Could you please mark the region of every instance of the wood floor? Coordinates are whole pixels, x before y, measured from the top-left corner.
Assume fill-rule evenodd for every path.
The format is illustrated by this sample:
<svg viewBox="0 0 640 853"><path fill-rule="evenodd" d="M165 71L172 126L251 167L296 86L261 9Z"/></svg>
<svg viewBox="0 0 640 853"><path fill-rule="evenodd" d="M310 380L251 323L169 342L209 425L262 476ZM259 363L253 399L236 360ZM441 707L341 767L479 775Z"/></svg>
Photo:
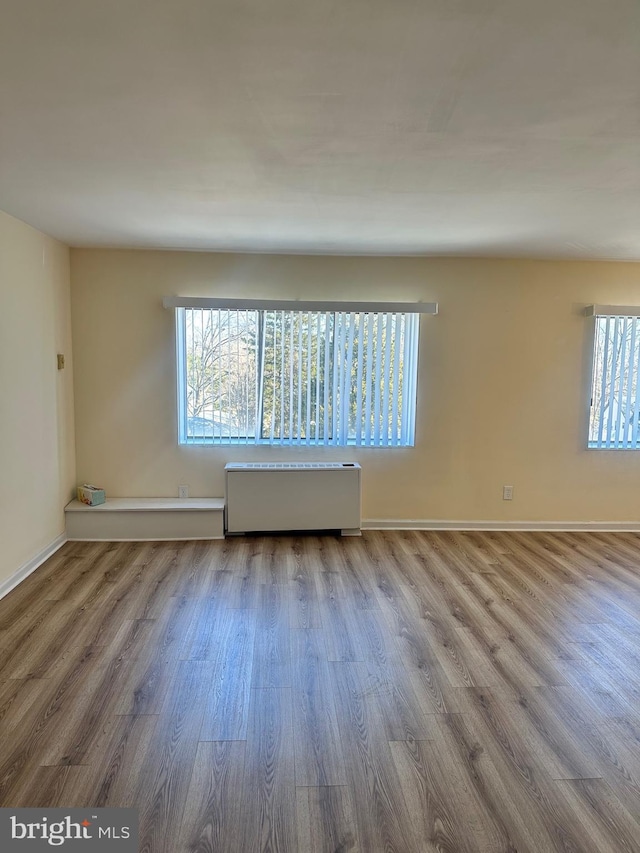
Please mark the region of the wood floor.
<svg viewBox="0 0 640 853"><path fill-rule="evenodd" d="M204 543L69 543L0 603L0 806L133 806L139 808L142 853L321 853L429 853L515 853L640 851L640 537L632 534L600 534L367 532L362 538L308 537L251 537Z"/></svg>

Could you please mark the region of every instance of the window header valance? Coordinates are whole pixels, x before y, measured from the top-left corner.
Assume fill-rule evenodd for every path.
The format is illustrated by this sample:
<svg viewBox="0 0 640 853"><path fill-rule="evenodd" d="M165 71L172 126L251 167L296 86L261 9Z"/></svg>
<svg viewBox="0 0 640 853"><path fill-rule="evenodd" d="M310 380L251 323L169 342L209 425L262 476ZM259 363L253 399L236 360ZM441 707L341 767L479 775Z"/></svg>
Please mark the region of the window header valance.
<svg viewBox="0 0 640 853"><path fill-rule="evenodd" d="M438 314L438 303L376 302L316 301L294 300L246 299L172 296L163 298L164 308L190 308L238 310L272 310L358 313L356 312Z"/></svg>
<svg viewBox="0 0 640 853"><path fill-rule="evenodd" d="M595 304L585 307L585 315L589 317L599 316L640 317L640 306L607 305Z"/></svg>

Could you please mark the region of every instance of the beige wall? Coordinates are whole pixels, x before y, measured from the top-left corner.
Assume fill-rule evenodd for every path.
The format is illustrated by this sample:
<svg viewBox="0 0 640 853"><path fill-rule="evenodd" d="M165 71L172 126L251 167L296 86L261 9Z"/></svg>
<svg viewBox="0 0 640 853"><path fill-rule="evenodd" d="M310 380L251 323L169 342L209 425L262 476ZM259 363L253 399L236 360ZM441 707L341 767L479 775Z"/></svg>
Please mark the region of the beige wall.
<svg viewBox="0 0 640 853"><path fill-rule="evenodd" d="M45 548L64 531L64 505L69 500L75 479L75 466L69 282L69 250L61 244L0 211L0 291L2 303L0 318L0 584ZM57 371L56 356L58 352L66 354L66 370Z"/></svg>
<svg viewBox="0 0 640 853"><path fill-rule="evenodd" d="M72 250L72 281L78 478L101 483L112 496L176 496L178 484L189 484L193 496L221 496L224 490L223 467L228 460L334 458L358 459L363 465L363 516L368 519L582 521L639 521L640 452L585 450L589 359L587 349L588 322L581 313L589 303L640 304L640 264L455 259L303 257L136 251ZM441 315L423 319L419 373L419 406L416 448L395 450L178 447L176 436L175 371L173 314L161 307L162 297L173 294L289 298L385 299L439 301ZM502 484L514 485L515 499L510 503L502 501Z"/></svg>

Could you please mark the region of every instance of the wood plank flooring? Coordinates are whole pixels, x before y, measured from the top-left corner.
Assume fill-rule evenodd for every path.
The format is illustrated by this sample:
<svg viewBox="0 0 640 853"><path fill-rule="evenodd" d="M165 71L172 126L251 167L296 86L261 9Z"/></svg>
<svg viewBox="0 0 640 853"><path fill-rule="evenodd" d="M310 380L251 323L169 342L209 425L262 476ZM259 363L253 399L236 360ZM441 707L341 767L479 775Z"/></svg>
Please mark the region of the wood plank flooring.
<svg viewBox="0 0 640 853"><path fill-rule="evenodd" d="M640 853L640 537L635 534L403 532L367 532L360 538L301 536L248 537L211 542L147 543L68 543L0 603L0 806L132 806L140 809L141 853L549 853Z"/></svg>

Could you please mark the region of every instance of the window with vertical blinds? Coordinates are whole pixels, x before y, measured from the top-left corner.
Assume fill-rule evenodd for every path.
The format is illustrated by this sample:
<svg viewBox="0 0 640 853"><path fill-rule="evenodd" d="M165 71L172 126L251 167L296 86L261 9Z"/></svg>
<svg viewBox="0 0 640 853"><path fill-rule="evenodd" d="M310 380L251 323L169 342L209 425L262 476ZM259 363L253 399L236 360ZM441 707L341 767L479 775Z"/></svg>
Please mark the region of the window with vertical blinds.
<svg viewBox="0 0 640 853"><path fill-rule="evenodd" d="M640 316L596 315L589 434L589 447L612 449L638 449L640 441L639 421L640 413L640 404L638 380L640 351Z"/></svg>
<svg viewBox="0 0 640 853"><path fill-rule="evenodd" d="M209 444L264 443L278 445L353 445L375 447L413 446L415 425L419 313L362 311L358 312L177 307L179 438L181 443Z"/></svg>

